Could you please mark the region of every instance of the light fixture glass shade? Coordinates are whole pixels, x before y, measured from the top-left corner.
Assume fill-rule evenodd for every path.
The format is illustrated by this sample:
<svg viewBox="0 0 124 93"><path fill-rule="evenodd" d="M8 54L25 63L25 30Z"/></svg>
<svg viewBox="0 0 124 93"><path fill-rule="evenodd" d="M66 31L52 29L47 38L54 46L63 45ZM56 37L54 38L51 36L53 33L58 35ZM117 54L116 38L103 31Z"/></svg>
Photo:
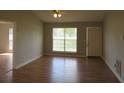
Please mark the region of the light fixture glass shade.
<svg viewBox="0 0 124 93"><path fill-rule="evenodd" d="M59 14L58 13L58 17L61 17L63 15Z"/></svg>
<svg viewBox="0 0 124 93"><path fill-rule="evenodd" d="M57 13L53 14L54 18L57 18L57 14L55 14Z"/></svg>

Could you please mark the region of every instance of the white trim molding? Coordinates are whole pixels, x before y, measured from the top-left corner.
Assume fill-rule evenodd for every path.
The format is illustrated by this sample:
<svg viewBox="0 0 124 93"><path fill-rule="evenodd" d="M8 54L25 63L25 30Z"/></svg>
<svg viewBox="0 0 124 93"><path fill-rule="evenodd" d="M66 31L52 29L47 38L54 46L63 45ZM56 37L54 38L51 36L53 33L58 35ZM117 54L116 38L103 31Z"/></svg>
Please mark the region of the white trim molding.
<svg viewBox="0 0 124 93"><path fill-rule="evenodd" d="M50 56L59 56L72 57L87 57L85 56L77 55L73 54L75 55L71 54L59 54L51 53L47 53L43 55Z"/></svg>
<svg viewBox="0 0 124 93"><path fill-rule="evenodd" d="M106 64L114 74L121 83L124 83L124 81L122 79L111 66L109 65L107 60L103 57L101 57Z"/></svg>

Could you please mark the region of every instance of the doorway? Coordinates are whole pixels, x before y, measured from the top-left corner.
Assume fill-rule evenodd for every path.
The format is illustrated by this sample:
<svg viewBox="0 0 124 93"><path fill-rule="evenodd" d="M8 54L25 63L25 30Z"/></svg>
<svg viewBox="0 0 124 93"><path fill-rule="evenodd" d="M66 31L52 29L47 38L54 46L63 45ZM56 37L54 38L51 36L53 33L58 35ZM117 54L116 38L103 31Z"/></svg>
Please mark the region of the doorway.
<svg viewBox="0 0 124 93"><path fill-rule="evenodd" d="M92 56L102 56L102 34L101 27L87 27L86 30L86 55L87 57Z"/></svg>
<svg viewBox="0 0 124 93"><path fill-rule="evenodd" d="M0 74L1 72L0 77L0 82L10 82L13 80L10 80L12 76L13 62L13 42L14 32L13 34L14 30L14 23L12 22L4 21L0 21ZM2 78L4 77L6 76L5 75L10 77L8 78Z"/></svg>

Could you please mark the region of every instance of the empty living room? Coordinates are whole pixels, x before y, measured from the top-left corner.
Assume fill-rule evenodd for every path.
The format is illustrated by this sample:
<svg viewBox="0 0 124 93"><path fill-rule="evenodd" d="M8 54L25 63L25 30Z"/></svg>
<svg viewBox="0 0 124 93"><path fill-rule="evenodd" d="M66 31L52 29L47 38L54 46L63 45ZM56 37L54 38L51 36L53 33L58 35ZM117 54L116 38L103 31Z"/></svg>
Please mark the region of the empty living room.
<svg viewBox="0 0 124 93"><path fill-rule="evenodd" d="M0 83L120 83L124 82L124 11L114 10L0 10Z"/></svg>

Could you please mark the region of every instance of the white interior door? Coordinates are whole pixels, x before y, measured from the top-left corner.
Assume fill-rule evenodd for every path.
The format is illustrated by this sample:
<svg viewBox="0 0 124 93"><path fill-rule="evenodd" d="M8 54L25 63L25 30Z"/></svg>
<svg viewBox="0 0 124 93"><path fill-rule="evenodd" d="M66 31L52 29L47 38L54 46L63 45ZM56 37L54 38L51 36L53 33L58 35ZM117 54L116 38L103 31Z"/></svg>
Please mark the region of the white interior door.
<svg viewBox="0 0 124 93"><path fill-rule="evenodd" d="M86 56L102 56L102 32L100 27L87 27L86 30Z"/></svg>

